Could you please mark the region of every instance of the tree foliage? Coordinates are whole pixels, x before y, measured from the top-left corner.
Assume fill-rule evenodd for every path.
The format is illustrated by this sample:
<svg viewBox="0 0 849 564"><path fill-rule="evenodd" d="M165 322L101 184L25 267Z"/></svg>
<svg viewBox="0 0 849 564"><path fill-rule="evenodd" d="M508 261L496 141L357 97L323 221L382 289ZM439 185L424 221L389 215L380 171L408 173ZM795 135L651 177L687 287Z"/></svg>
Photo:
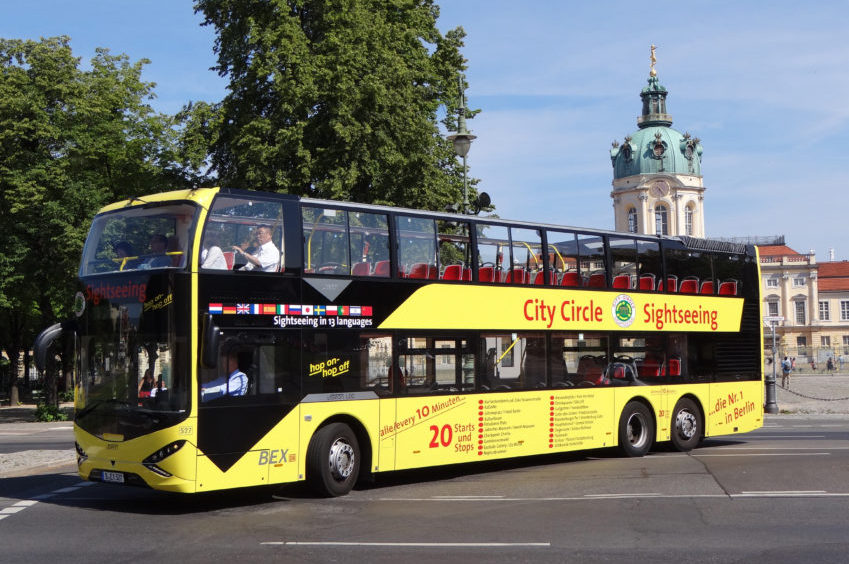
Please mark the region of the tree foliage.
<svg viewBox="0 0 849 564"><path fill-rule="evenodd" d="M337 199L438 209L461 200L462 170L438 126L438 110L447 106L450 125L458 94L457 77L465 63L460 53L464 32L460 28L442 35L436 27L438 8L432 0L277 0L247 3L236 0L197 0L195 8L216 31L215 51L218 56L217 72L229 78L229 93L221 103L217 135L212 145L211 162L223 185Z"/></svg>
<svg viewBox="0 0 849 564"><path fill-rule="evenodd" d="M140 79L146 59L131 63L125 55L111 55L107 49L98 49L88 71L80 69L80 59L73 56L68 37L55 37L38 41L0 39L0 213L2 217L0 268L0 342L12 361L12 373L16 374L18 354L40 329L68 315L79 258L91 217L101 205L124 197L159 190L181 176L171 164L175 153L171 118L154 113L149 105L154 85Z"/></svg>

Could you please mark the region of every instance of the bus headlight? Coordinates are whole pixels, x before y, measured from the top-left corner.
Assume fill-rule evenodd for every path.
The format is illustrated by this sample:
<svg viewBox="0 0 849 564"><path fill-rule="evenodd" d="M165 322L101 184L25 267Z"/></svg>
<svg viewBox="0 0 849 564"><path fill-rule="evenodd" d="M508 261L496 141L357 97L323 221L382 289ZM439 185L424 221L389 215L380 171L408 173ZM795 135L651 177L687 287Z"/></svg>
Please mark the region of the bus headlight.
<svg viewBox="0 0 849 564"><path fill-rule="evenodd" d="M77 459L78 465L82 464L88 457L87 455L78 442L75 441L75 448L77 455Z"/></svg>
<svg viewBox="0 0 849 564"><path fill-rule="evenodd" d="M185 440L178 440L160 449L143 460L142 464L150 470L164 477L171 477L172 475L158 466L156 465L166 458L172 455L181 449L187 441Z"/></svg>

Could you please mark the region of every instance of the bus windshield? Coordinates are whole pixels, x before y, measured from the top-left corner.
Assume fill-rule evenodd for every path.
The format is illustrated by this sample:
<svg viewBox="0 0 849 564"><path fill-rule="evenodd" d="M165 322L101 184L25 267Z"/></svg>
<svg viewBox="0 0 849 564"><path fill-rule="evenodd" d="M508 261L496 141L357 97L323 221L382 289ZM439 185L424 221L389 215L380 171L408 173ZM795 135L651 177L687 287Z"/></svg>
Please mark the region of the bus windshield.
<svg viewBox="0 0 849 564"><path fill-rule="evenodd" d="M187 264L187 250L195 222L197 207L189 204L172 204L155 206L142 206L99 215L94 220L84 249L80 272L80 276L119 271L185 268Z"/></svg>
<svg viewBox="0 0 849 564"><path fill-rule="evenodd" d="M79 320L81 378L76 393L76 423L96 436L108 433L121 436L126 440L173 424L187 415L189 390L185 361L185 335L176 313L174 294L180 295L165 274L136 273L90 283L86 289L86 307Z"/></svg>

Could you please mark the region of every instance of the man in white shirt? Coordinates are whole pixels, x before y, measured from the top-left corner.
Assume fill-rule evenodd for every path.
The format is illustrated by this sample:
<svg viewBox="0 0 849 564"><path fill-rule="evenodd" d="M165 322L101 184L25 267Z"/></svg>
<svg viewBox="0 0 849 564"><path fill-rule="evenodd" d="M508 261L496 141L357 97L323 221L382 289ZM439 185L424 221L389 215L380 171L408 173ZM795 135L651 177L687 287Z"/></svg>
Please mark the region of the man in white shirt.
<svg viewBox="0 0 849 564"><path fill-rule="evenodd" d="M238 246L232 246L233 251L239 255L243 256L247 263L241 270L259 270L269 272L277 272L281 259L281 253L272 241L272 230L270 226L262 225L256 228L256 235L259 246L254 254L247 253Z"/></svg>
<svg viewBox="0 0 849 564"><path fill-rule="evenodd" d="M224 396L244 396L247 392L249 382L246 374L239 369L237 353L231 353L228 357L228 371L231 371L227 377L221 376L211 381L207 382L201 384L201 401L206 402Z"/></svg>

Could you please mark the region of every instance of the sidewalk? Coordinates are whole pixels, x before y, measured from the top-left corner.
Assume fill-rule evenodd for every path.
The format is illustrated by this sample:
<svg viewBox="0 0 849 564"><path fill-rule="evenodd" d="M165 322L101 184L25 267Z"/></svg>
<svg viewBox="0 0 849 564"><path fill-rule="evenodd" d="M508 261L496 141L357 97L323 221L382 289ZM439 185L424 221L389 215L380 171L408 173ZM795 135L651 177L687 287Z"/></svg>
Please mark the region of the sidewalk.
<svg viewBox="0 0 849 564"><path fill-rule="evenodd" d="M32 404L22 404L17 406L0 406L0 424L9 423L32 423L37 422L36 415L36 405ZM69 421L73 421L73 403L60 403L60 410L66 415Z"/></svg>

